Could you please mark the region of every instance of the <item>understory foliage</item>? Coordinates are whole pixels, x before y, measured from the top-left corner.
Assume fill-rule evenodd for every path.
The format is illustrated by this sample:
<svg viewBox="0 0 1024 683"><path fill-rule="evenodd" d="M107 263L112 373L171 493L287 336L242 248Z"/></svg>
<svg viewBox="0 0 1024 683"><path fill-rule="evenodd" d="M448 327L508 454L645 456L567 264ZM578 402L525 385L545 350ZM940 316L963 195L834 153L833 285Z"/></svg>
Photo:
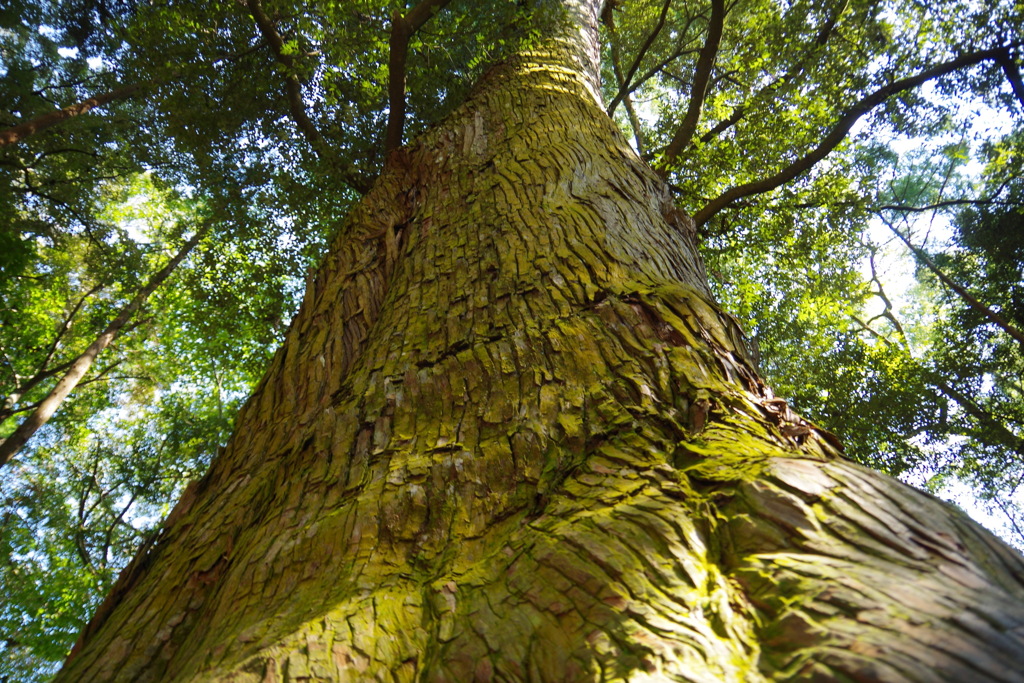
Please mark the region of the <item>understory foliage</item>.
<svg viewBox="0 0 1024 683"><path fill-rule="evenodd" d="M197 477L231 433L232 421L296 310L309 271L346 212L382 169L395 82L404 79L406 141L456 107L490 67L536 42L557 2L500 0L407 3L361 0L310 3L264 0L170 3L133 0L13 1L0 10L0 127L9 130L105 94L104 103L0 145L0 437L8 437L51 389L68 366L192 236L203 235L193 250L144 303L52 418L4 469L0 484L0 681L44 679L51 675L118 572L157 527L186 482ZM965 486L996 514L997 529L1011 543L1024 548L1024 355L1024 254L1022 161L1024 89L1020 82L1020 6L1009 2L723 1L615 0L604 15L603 97L609 113L640 154L670 181L680 209L697 217L712 288L745 329L769 383L803 415L840 435L851 458L948 495ZM403 47L409 55L401 75L389 63L393 19L420 10L429 12Z"/></svg>

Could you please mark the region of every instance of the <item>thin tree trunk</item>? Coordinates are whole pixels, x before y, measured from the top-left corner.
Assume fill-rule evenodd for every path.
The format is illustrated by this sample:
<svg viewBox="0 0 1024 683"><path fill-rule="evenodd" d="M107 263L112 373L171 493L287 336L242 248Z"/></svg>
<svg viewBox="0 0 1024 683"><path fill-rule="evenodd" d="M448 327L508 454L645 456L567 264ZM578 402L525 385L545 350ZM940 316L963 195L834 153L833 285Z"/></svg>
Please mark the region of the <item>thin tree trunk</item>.
<svg viewBox="0 0 1024 683"><path fill-rule="evenodd" d="M45 425L89 370L98 355L110 345L153 291L163 283L208 231L208 226L204 226L182 246L173 258L146 283L87 348L70 365L63 376L49 393L11 434L0 443L0 466L6 465L27 443L37 430Z"/></svg>
<svg viewBox="0 0 1024 683"><path fill-rule="evenodd" d="M1022 350L1024 350L1024 332L1018 329L998 313L980 301L963 287L943 272L924 250L914 245L910 239L888 221L883 219L892 232L902 241L914 257L921 263L973 310L982 315L1005 332L1021 345Z"/></svg>
<svg viewBox="0 0 1024 683"><path fill-rule="evenodd" d="M594 98L589 21L598 3L580 3L569 33L488 75L465 105L398 154L346 223L307 293L280 352L239 416L234 437L203 479L189 487L153 545L127 568L83 635L57 681L515 681L679 680L748 683L767 680L1014 681L1024 666L1024 561L962 515L929 496L841 459L833 437L797 417L756 378L736 325L712 303L691 226L671 207L667 187L624 141Z"/></svg>

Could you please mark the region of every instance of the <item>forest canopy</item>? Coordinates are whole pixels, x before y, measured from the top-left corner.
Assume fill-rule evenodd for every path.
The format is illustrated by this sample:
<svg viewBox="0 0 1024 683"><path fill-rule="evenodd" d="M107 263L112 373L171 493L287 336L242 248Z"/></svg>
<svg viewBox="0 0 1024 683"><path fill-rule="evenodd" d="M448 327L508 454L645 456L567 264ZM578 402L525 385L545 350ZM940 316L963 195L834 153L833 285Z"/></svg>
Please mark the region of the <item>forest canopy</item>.
<svg viewBox="0 0 1024 683"><path fill-rule="evenodd" d="M342 219L402 145L452 112L493 65L538 42L557 3L453 0L296 3L250 0L222 3L116 0L12 1L0 8L0 433L6 441L0 481L0 681L44 679L54 672L121 568L158 527L187 482L198 477L231 433L233 419L283 336L313 270ZM830 2L615 0L603 13L602 100L630 144L672 187L677 208L695 219L713 291L744 329L771 386L805 417L840 436L848 457L951 498L966 489L1008 542L1024 549L1024 249L1022 155L1021 6L1010 2L934 2L835 0ZM44 420L42 407L76 367L80 375ZM40 422L16 449L13 445L33 419Z"/></svg>

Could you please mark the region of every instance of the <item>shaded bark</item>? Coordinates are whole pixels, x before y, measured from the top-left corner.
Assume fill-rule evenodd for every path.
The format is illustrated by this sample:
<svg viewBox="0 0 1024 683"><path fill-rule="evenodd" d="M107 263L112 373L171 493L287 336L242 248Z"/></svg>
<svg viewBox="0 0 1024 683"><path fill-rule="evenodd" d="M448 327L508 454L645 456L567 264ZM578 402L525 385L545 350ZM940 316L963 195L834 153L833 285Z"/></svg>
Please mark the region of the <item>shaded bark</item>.
<svg viewBox="0 0 1024 683"><path fill-rule="evenodd" d="M692 231L658 176L636 156L594 99L589 45L575 51L568 30L552 43L489 73L465 106L401 151L341 229L265 377L238 417L235 435L203 479L189 487L154 544L127 568L57 679L64 681L522 680L573 681L637 679L695 681L835 680L1013 680L1024 663L1024 561L947 505L840 458L835 438L797 416L756 377L737 326L712 301ZM577 18L596 21L595 3L576 2Z"/></svg>

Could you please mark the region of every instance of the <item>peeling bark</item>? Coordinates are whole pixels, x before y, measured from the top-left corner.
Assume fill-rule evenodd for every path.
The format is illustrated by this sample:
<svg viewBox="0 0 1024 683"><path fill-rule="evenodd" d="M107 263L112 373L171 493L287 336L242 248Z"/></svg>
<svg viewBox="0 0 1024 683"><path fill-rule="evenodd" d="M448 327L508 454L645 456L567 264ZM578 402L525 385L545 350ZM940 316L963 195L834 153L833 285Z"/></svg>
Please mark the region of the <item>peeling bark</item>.
<svg viewBox="0 0 1024 683"><path fill-rule="evenodd" d="M801 419L765 388L749 362L739 327L712 302L690 221L673 209L665 183L636 156L594 99L591 80L559 43L492 71L466 104L408 148L397 150L379 181L353 212L313 282L282 348L238 419L235 436L147 551L125 572L58 677L59 681L292 681L651 680L756 682L773 680L1014 681L1024 666L1024 563L1020 557L938 500L843 460L832 436Z"/></svg>

